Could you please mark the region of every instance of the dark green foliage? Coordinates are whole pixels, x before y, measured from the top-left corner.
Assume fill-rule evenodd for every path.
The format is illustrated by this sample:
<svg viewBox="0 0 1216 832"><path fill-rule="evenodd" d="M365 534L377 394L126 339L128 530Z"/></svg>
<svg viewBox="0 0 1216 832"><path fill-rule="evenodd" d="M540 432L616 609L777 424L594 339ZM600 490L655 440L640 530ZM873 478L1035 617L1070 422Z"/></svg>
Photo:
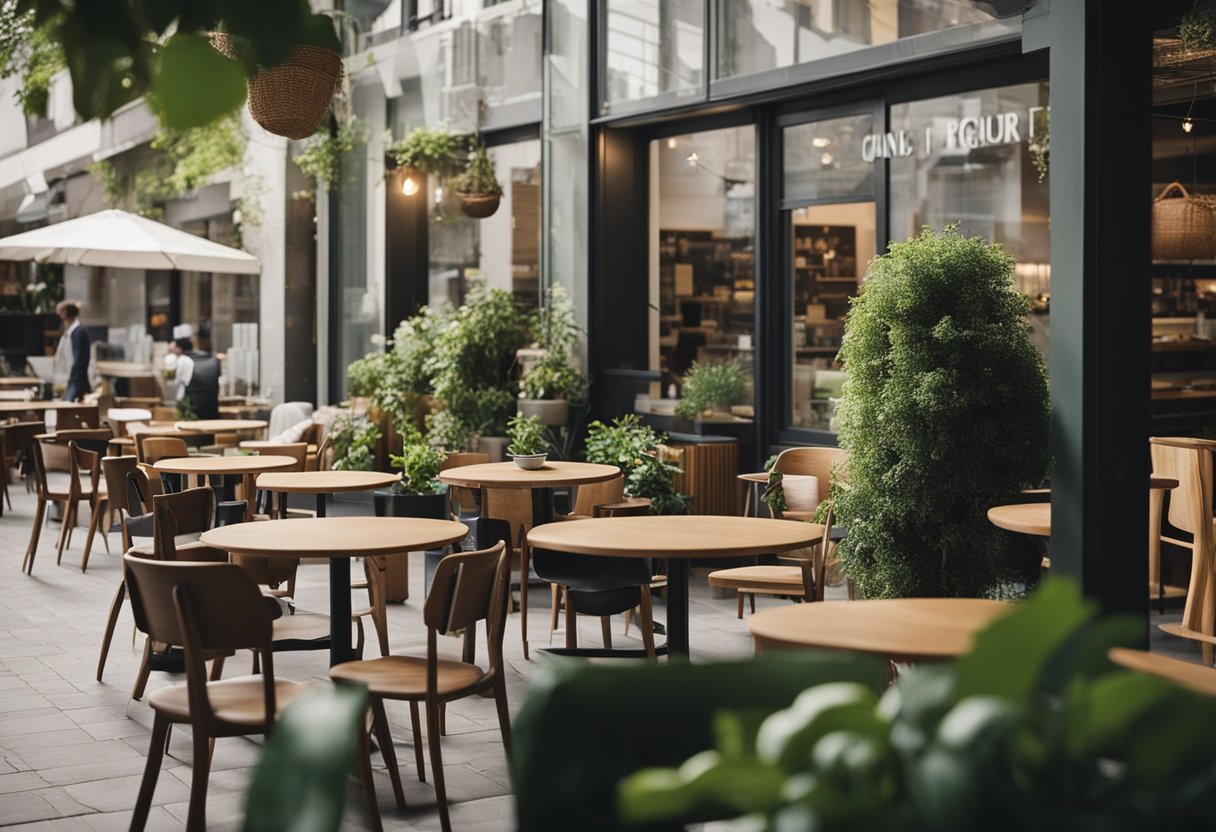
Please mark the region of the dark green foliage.
<svg viewBox="0 0 1216 832"><path fill-rule="evenodd" d="M375 464L376 445L381 435L379 429L365 417L346 410L338 415L334 420L330 428L332 459L331 467L335 470L372 470Z"/></svg>
<svg viewBox="0 0 1216 832"><path fill-rule="evenodd" d="M510 420L508 424L508 435L510 442L507 448L507 453L513 456L525 456L545 453L548 449L550 444L547 437L545 425L535 416L527 416L521 413L516 413Z"/></svg>
<svg viewBox="0 0 1216 832"><path fill-rule="evenodd" d="M500 195L504 192L498 180L492 163L489 159L484 144L479 140L475 140L471 157L465 170L454 182L454 186L459 193L465 194L488 195Z"/></svg>
<svg viewBox="0 0 1216 832"><path fill-rule="evenodd" d="M404 138L391 143L386 149L386 154L394 159L398 166L436 175L445 180L457 175L464 170L468 153L469 138L462 134L452 133L445 125L434 129L415 128Z"/></svg>
<svg viewBox="0 0 1216 832"><path fill-rule="evenodd" d="M1049 403L1043 362L1027 337L1027 300L1011 288L1013 259L998 246L960 235L953 226L939 233L929 229L903 243L892 243L889 253L873 262L863 292L852 302L840 357L849 375L838 414L841 446L849 453L848 488L839 490L835 512L850 533L839 549L849 575L867 597L936 596L981 596L993 591L1009 572L1002 533L987 521L986 510L1024 488L1040 484L1048 472Z"/></svg>
<svg viewBox="0 0 1216 832"><path fill-rule="evenodd" d="M589 462L619 466L626 477L625 492L628 496L650 498L652 514L688 514L687 497L676 492L674 478L682 469L665 459L663 447L667 436L642 423L639 415L629 414L614 420L610 426L596 420L589 425L586 441L586 457Z"/></svg>
<svg viewBox="0 0 1216 832"><path fill-rule="evenodd" d="M418 495L436 494L442 492L444 488L437 478L446 455L426 442L419 431L411 426L411 430L402 437L403 449L400 455L390 454L390 462L393 467L401 469L401 479L392 487L395 493Z"/></svg>
<svg viewBox="0 0 1216 832"><path fill-rule="evenodd" d="M744 377L742 365L736 360L701 365L694 361L685 377L680 399L677 403L675 412L681 419L695 419L704 411L717 408L728 408L742 399L744 391Z"/></svg>
<svg viewBox="0 0 1216 832"><path fill-rule="evenodd" d="M1105 657L1122 632L1140 638L1144 626L1133 619L1095 619L1095 610L1069 582L1048 581L1022 605L984 629L971 652L954 665L908 667L879 700L867 687L840 679L802 692L791 706L760 721L746 711L719 714L715 721L717 750L697 753L677 768L645 768L621 782L618 821L680 829L686 823L751 815L757 832L885 830L916 832L1048 830L1210 830L1216 822L1216 757L1210 747L1216 725L1216 701L1143 674L1115 669Z"/></svg>

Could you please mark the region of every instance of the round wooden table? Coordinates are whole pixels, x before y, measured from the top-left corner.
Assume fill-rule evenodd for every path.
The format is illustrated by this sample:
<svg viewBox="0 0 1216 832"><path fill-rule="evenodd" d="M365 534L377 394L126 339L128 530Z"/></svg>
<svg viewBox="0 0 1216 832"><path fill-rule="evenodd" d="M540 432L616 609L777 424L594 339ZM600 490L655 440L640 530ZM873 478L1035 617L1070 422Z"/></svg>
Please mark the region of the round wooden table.
<svg viewBox="0 0 1216 832"><path fill-rule="evenodd" d="M205 545L242 555L297 558L306 557L329 559L331 641L330 666L354 659L351 638L350 557L355 556L376 556L405 553L444 546L462 540L468 533L467 527L455 521L412 518L380 517L336 517L332 518L279 520L233 524L207 531L199 538Z"/></svg>
<svg viewBox="0 0 1216 832"><path fill-rule="evenodd" d="M511 462L477 464L453 468L440 472L438 479L443 483L473 489L497 488L512 489L532 489L533 527L552 522L552 500L551 489L608 481L620 475L621 471L616 466L590 463L553 461L538 469L523 469ZM487 524L478 524L476 545L480 549L493 545L496 541L490 540L486 531Z"/></svg>
<svg viewBox="0 0 1216 832"><path fill-rule="evenodd" d="M824 527L816 524L759 518L709 515L652 515L634 517L600 518L564 523L553 523L531 529L527 539L531 548L599 556L668 559L667 646L669 654L687 656L689 651L688 560L695 557L711 558L779 553L813 545L822 538Z"/></svg>
<svg viewBox="0 0 1216 832"><path fill-rule="evenodd" d="M747 624L759 650L774 647L807 647L864 652L903 662L943 661L955 658L969 650L977 632L1012 608L1008 603L994 600L949 598L907 598L802 604L765 610L750 617Z"/></svg>
<svg viewBox="0 0 1216 832"><path fill-rule="evenodd" d="M181 431L201 433L234 433L265 429L268 424L265 420L249 419L210 419L206 420L195 420L179 421L175 423L175 427Z"/></svg>
<svg viewBox="0 0 1216 832"><path fill-rule="evenodd" d="M251 520L253 513L254 475L265 472L288 468L298 464L294 458L285 456L265 455L241 455L237 456L192 456L159 460L153 465L154 469L159 472L187 475L193 475L197 477L241 475L243 479L246 508L246 520Z"/></svg>
<svg viewBox="0 0 1216 832"><path fill-rule="evenodd" d="M388 487L399 480L399 475L372 471L338 471L314 471L272 472L259 475L256 482L258 488L275 493L308 493L316 495L316 509L318 519L326 516L325 497L333 493L359 491Z"/></svg>
<svg viewBox="0 0 1216 832"><path fill-rule="evenodd" d="M996 506L989 509L987 515L990 522L999 528L1018 533L1031 535L1042 538L1049 538L1051 534L1051 504L1047 502L1014 504Z"/></svg>
<svg viewBox="0 0 1216 832"><path fill-rule="evenodd" d="M1165 656L1128 648L1114 647L1107 652L1112 662L1125 668L1152 675L1210 697L1216 697L1216 670L1202 665Z"/></svg>
<svg viewBox="0 0 1216 832"><path fill-rule="evenodd" d="M242 450L255 451L259 452L266 451L272 451L286 443L279 442L268 440L245 440L240 442L238 447ZM317 451L317 446L312 443L308 443L307 454L315 454Z"/></svg>

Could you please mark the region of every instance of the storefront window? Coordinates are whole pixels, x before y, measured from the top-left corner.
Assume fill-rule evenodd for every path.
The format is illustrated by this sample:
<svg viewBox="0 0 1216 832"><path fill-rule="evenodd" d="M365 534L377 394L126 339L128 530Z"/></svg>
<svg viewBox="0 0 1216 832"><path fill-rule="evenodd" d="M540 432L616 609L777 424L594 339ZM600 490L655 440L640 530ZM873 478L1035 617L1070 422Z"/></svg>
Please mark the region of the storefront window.
<svg viewBox="0 0 1216 832"><path fill-rule="evenodd" d="M874 141L874 117L871 112L789 126L783 130L783 197L788 207L787 218L792 317L790 335L792 373L789 420L790 426L835 432L834 415L846 375L836 362L850 297L855 295L866 265L876 252L877 219L874 199L877 168L875 156L862 150Z"/></svg>
<svg viewBox="0 0 1216 832"><path fill-rule="evenodd" d="M1021 16L1024 3L993 3L980 0L784 0L719 0L717 78L726 78L793 66L931 32Z"/></svg>
<svg viewBox="0 0 1216 832"><path fill-rule="evenodd" d="M696 94L701 90L704 68L703 63L704 9L703 0L668 0L664 3L645 0L607 0L603 7L603 37L601 109L606 115L622 104L656 98L676 97Z"/></svg>
<svg viewBox="0 0 1216 832"><path fill-rule="evenodd" d="M505 4L492 12L487 11L478 22L478 85L487 106L493 107L539 98L541 91L542 18L540 0L521 0L521 2Z"/></svg>
<svg viewBox="0 0 1216 832"><path fill-rule="evenodd" d="M754 402L755 292L755 130L751 125L662 139L651 143L651 172L657 179L651 213L657 220L657 238L652 243L651 296L658 310L651 338L651 368L662 373L661 391L664 399L681 389L692 365L739 363L744 381L744 397L730 408L734 418L752 418ZM674 401L652 401L649 410L661 413L671 411Z"/></svg>
<svg viewBox="0 0 1216 832"><path fill-rule="evenodd" d="M1046 151L1048 124L1048 83L1044 82L1002 87L891 106L889 136L901 150L890 159L890 238L904 240L926 224L936 228L957 222L963 232L999 243L1017 260L1014 285L1032 301L1031 335L1046 360L1049 352L1048 309L1050 294L1050 223Z"/></svg>

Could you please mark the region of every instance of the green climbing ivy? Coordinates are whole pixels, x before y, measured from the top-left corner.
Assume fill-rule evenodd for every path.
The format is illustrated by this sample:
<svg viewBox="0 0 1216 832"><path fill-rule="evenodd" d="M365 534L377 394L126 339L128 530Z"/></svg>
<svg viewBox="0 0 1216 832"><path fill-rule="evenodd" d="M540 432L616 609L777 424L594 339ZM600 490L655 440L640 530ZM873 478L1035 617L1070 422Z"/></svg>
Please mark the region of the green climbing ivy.
<svg viewBox="0 0 1216 832"><path fill-rule="evenodd" d="M46 117L50 85L54 76L66 66L62 51L52 35L52 23L37 24L32 12L18 13L16 0L0 0L0 80L21 74L22 84L15 94L24 112L29 116Z"/></svg>

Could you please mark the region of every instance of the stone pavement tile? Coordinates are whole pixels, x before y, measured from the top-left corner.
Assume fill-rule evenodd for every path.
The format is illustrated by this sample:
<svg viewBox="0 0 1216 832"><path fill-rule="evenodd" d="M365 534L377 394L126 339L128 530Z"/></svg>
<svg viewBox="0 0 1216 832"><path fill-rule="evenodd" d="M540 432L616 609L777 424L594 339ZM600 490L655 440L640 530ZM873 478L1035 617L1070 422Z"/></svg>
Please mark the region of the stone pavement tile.
<svg viewBox="0 0 1216 832"><path fill-rule="evenodd" d="M79 693L78 689L62 677L52 672L48 672L49 678L39 679L26 678L29 688L49 697L54 695Z"/></svg>
<svg viewBox="0 0 1216 832"><path fill-rule="evenodd" d="M449 804L449 812L453 829L457 829L463 832L503 832L514 828L514 801L508 794L484 799ZM431 832L442 829L437 814L413 821L420 832Z"/></svg>
<svg viewBox="0 0 1216 832"><path fill-rule="evenodd" d="M127 832L130 826L133 810L126 811L91 814L81 817L90 832ZM169 832L184 829L184 823L171 815L164 807L154 805L149 814L147 829L156 832Z"/></svg>
<svg viewBox="0 0 1216 832"><path fill-rule="evenodd" d="M33 732L0 738L0 747L20 754L23 749L38 748L45 748L91 742L90 736L80 728L72 728L42 733Z"/></svg>
<svg viewBox="0 0 1216 832"><path fill-rule="evenodd" d="M133 719L117 719L80 726L95 740L122 739L136 737L147 738L150 729Z"/></svg>
<svg viewBox="0 0 1216 832"><path fill-rule="evenodd" d="M68 794L81 804L97 812L109 812L129 810L134 807L142 778L141 774L88 781L64 787ZM153 805L163 805L188 800L190 790L175 778L164 776L163 771L157 782L152 801Z"/></svg>
<svg viewBox="0 0 1216 832"><path fill-rule="evenodd" d="M0 816L6 824L17 824L54 819L86 813L88 809L72 800L61 788L53 787L39 790L19 792L0 796Z"/></svg>
<svg viewBox="0 0 1216 832"><path fill-rule="evenodd" d="M0 720L0 745L7 738L27 734L33 734L63 730L68 730L76 727L75 723L63 714L52 708L44 708L39 710L22 714L16 717L5 714Z"/></svg>
<svg viewBox="0 0 1216 832"><path fill-rule="evenodd" d="M142 756L139 752L121 740L94 741L90 739L86 742L48 748L26 748L19 752L21 758L35 769L54 768L91 762L99 766L99 775L104 776L104 765L110 761Z"/></svg>
<svg viewBox="0 0 1216 832"><path fill-rule="evenodd" d="M98 764L93 762L89 762L38 770L38 774L50 784L62 786L71 785L98 779L100 774ZM104 776L111 777L138 774L142 775L146 760L142 757L136 756L128 758L107 761L104 766Z"/></svg>
<svg viewBox="0 0 1216 832"><path fill-rule="evenodd" d="M0 774L0 795L45 788L53 784L43 779L38 773L32 771ZM2 822L2 816L0 816L0 822Z"/></svg>

